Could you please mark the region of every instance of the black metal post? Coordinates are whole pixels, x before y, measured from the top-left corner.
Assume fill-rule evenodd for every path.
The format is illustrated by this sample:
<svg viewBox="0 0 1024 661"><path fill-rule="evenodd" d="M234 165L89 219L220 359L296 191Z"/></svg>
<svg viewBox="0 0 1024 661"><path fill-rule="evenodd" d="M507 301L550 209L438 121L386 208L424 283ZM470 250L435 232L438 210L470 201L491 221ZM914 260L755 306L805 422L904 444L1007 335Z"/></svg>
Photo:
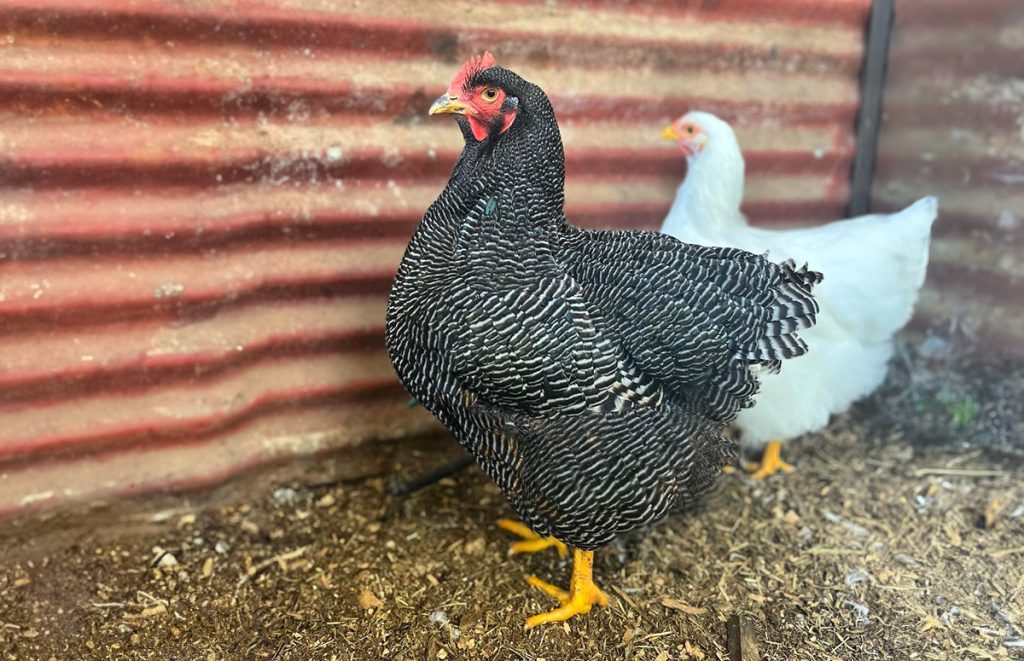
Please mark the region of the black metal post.
<svg viewBox="0 0 1024 661"><path fill-rule="evenodd" d="M856 150L852 173L850 217L869 213L881 116L881 108L887 65L894 10L894 0L874 0L870 14L865 50L865 57L861 80L861 103L857 121Z"/></svg>

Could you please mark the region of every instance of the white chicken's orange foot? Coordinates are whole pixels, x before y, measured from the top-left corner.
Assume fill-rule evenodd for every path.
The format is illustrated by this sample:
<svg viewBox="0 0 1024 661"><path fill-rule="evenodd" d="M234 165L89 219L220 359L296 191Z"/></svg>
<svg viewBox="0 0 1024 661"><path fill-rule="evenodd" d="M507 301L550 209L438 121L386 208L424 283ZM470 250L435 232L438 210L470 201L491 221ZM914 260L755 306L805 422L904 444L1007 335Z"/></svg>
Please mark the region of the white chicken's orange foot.
<svg viewBox="0 0 1024 661"><path fill-rule="evenodd" d="M505 518L501 518L496 522L499 527L523 538L522 540L511 544L507 554L512 555L523 553L537 553L549 548L555 548L560 558L566 558L568 551L566 545L553 537L542 537L520 522Z"/></svg>
<svg viewBox="0 0 1024 661"><path fill-rule="evenodd" d="M771 441L766 444L760 463L751 463L747 464L746 468L751 479L758 480L764 479L779 472L790 473L796 470L794 466L784 461L781 457L781 442L775 441Z"/></svg>
<svg viewBox="0 0 1024 661"><path fill-rule="evenodd" d="M565 621L574 616L588 613L595 604L604 608L608 603L608 596L594 584L592 577L593 551L573 550L573 573L569 591L564 590L533 576L527 576L526 580L531 585L560 602L562 607L527 618L525 629L531 629L543 624Z"/></svg>

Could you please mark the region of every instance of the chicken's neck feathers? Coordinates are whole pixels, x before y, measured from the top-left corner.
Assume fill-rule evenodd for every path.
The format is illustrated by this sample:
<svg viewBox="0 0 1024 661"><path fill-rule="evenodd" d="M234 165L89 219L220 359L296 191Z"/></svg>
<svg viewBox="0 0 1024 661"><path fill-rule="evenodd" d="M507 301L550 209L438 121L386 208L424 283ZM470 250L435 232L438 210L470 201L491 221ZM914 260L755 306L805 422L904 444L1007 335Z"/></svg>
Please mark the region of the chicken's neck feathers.
<svg viewBox="0 0 1024 661"><path fill-rule="evenodd" d="M702 153L690 158L686 178L677 190L677 194L662 231L674 235L692 232L707 236L718 236L735 228L746 228L746 221L740 210L743 194L745 163L734 135L714 137Z"/></svg>
<svg viewBox="0 0 1024 661"><path fill-rule="evenodd" d="M561 141L552 116L551 122L542 122L535 117L528 127L525 117L521 126L514 124L507 135L493 142L478 143L468 140L445 189L427 211L418 229L419 233L451 235L457 231L470 209L481 203L487 204L491 200L501 207L497 210L506 223L517 225L503 229L529 233L558 227L564 223L564 154ZM514 209L517 213L507 213Z"/></svg>

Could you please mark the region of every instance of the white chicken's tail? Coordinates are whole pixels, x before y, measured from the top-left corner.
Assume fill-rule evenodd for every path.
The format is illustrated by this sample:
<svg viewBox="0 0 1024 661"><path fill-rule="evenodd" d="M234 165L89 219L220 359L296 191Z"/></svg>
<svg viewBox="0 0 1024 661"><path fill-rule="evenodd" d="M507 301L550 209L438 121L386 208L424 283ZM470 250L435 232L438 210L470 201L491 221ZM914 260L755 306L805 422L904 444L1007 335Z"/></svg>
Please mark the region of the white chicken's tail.
<svg viewBox="0 0 1024 661"><path fill-rule="evenodd" d="M835 287L830 298L842 304L828 306L830 311L842 325L863 342L886 342L909 321L927 270L931 229L937 214L937 199L928 195L897 213L862 217L847 222L858 223L858 268L838 272L831 278ZM830 275L826 269L825 287L829 286Z"/></svg>
<svg viewBox="0 0 1024 661"><path fill-rule="evenodd" d="M937 216L938 210L938 199L933 196L926 196L898 212L888 216L888 223L892 238L901 240L900 248L908 256L903 262L904 269L903 274L908 283L913 283L914 289L919 289L923 284L928 264L931 228Z"/></svg>

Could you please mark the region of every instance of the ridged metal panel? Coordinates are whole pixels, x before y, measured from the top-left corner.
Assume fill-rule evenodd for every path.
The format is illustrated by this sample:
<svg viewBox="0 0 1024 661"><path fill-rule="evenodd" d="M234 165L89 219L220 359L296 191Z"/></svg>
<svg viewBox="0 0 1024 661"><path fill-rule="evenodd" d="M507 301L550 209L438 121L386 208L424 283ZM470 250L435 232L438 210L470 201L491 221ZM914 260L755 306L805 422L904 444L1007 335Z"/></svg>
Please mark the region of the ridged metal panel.
<svg viewBox="0 0 1024 661"><path fill-rule="evenodd" d="M1024 352L1024 126L1024 3L1004 0L938 0L922 1L902 0L896 4L896 15L884 101L873 202L876 208L890 211L930 191L940 198L940 215L935 228L927 284L918 308L917 327L946 333L962 333L990 346Z"/></svg>
<svg viewBox="0 0 1024 661"><path fill-rule="evenodd" d="M657 137L661 126L690 107L712 110L736 122L749 157L748 213L762 222L806 222L838 216L845 205L867 0L647 3L450 0L444 3L210 0L200 2L7 0L0 9L0 488L0 513L74 499L207 483L255 465L375 437L404 435L433 425L423 410L408 408L382 348L384 298L404 244L423 210L443 187L462 142L451 122L424 114L464 59L485 48L547 89L562 123L568 158L567 207L573 221L589 226L654 227L662 219L684 168L678 152Z"/></svg>

